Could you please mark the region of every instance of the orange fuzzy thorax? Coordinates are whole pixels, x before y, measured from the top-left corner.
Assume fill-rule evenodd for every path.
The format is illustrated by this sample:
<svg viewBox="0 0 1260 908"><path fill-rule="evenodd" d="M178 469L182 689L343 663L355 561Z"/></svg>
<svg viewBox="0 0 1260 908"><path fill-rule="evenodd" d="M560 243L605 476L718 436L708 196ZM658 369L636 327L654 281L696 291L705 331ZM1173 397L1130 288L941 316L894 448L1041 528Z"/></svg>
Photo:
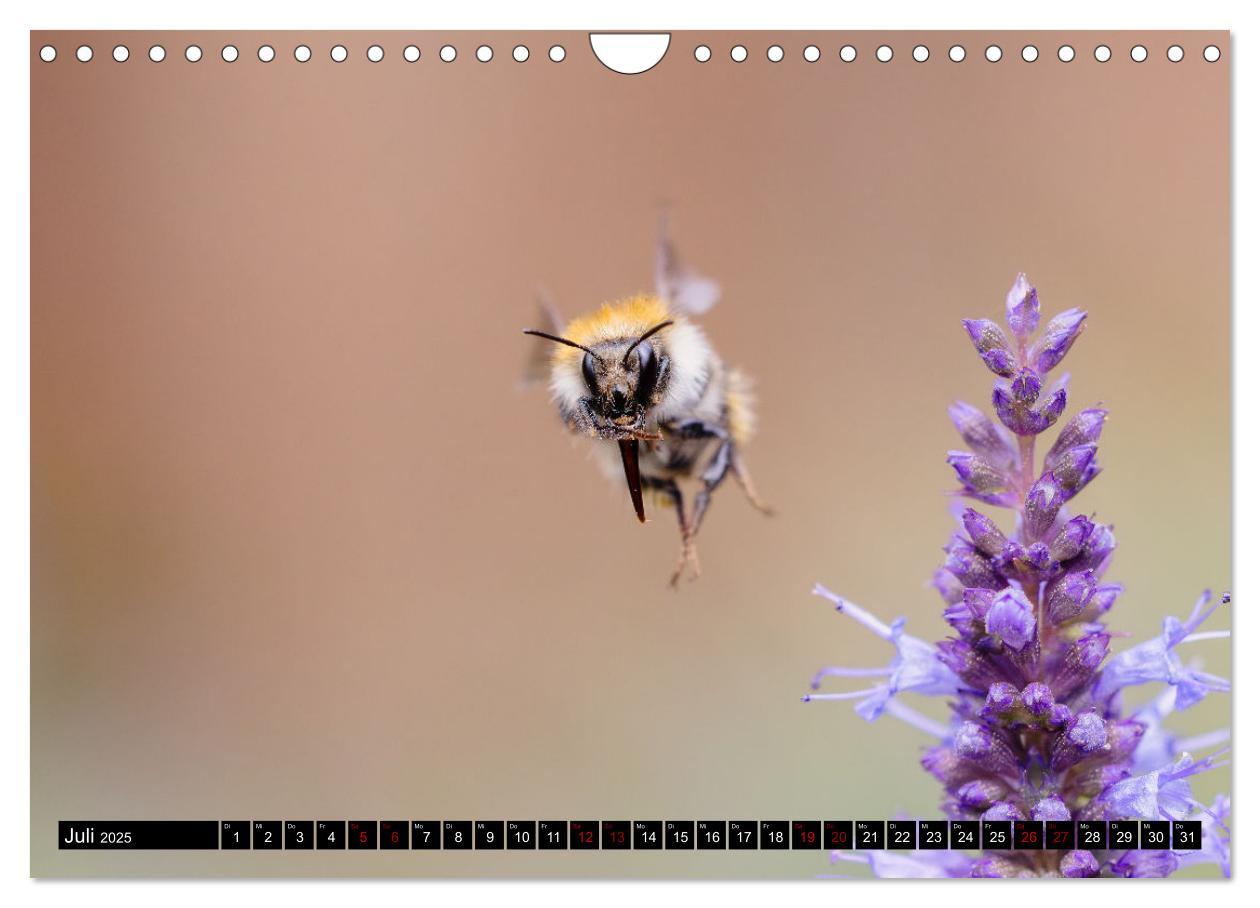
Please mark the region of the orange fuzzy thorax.
<svg viewBox="0 0 1260 908"><path fill-rule="evenodd" d="M668 307L661 298L651 295L640 295L604 304L594 313L576 318L565 327L563 336L583 346L592 347L604 342L634 340L656 325L671 317ZM558 346L553 355L557 364L570 362L577 359L581 352L571 347Z"/></svg>

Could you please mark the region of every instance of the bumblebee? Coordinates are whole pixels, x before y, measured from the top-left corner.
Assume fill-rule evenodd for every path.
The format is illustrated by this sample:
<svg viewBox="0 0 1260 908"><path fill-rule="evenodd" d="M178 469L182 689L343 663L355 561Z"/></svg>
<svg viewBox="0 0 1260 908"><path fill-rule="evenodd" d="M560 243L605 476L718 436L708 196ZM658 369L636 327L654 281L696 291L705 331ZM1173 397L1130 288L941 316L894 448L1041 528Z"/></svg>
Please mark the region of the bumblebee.
<svg viewBox="0 0 1260 908"><path fill-rule="evenodd" d="M773 512L758 496L741 455L754 430L749 384L741 373L726 366L692 318L710 309L721 295L717 284L680 264L663 224L656 252L656 294L634 296L607 303L593 313L562 324L552 305L542 305L551 330L527 329L524 333L555 343L532 361L532 377L548 379L552 398L568 430L596 441L605 471L615 478L623 476L638 520L645 523L644 492L659 505L675 510L681 537L681 551L669 584L674 587L688 570L692 580L701 574L695 539L717 488L732 474L751 504L765 514ZM687 508L681 482L698 481L691 509Z"/></svg>

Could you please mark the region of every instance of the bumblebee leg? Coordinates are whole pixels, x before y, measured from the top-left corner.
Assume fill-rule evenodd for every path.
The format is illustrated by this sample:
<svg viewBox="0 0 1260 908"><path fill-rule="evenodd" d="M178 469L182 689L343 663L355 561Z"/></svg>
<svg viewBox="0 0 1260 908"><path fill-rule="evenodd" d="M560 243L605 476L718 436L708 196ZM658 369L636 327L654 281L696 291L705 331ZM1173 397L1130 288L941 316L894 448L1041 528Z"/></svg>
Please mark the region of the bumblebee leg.
<svg viewBox="0 0 1260 908"><path fill-rule="evenodd" d="M676 511L682 543L682 547L677 565L670 579L670 586L676 588L679 580L687 567L691 566L693 579L701 574L691 526L687 517L684 496L674 479L661 479L654 477L643 477L643 487L663 493L670 499Z"/></svg>
<svg viewBox="0 0 1260 908"><path fill-rule="evenodd" d="M692 535L698 533L701 523L709 505L713 491L719 486L731 469L734 452L733 441L728 437L724 437L705 469L701 477L703 484L701 489L696 495L692 515Z"/></svg>
<svg viewBox="0 0 1260 908"><path fill-rule="evenodd" d="M775 512L773 507L760 498L750 476L739 455L738 451L733 451L731 461L731 469L737 483L753 507L768 516L772 516Z"/></svg>

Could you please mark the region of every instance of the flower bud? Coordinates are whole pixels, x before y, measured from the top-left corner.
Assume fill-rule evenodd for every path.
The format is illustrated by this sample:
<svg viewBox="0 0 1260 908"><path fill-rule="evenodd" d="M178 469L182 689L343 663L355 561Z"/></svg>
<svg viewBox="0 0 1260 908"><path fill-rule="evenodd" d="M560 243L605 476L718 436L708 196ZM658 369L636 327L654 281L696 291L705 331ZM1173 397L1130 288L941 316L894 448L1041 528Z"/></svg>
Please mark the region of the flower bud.
<svg viewBox="0 0 1260 908"><path fill-rule="evenodd" d="M980 588L997 589L1003 586L1003 581L994 572L988 559L983 556L968 542L956 536L946 550L947 556L944 565L966 588Z"/></svg>
<svg viewBox="0 0 1260 908"><path fill-rule="evenodd" d="M960 759L951 746L943 744L926 750L920 761L922 767L944 785L951 788L959 785L974 777L975 773L974 767Z"/></svg>
<svg viewBox="0 0 1260 908"><path fill-rule="evenodd" d="M975 722L965 722L959 727L954 740L954 750L959 757L997 775L1009 778L1018 778L1020 774L1018 764L1010 747L1001 736Z"/></svg>
<svg viewBox="0 0 1260 908"><path fill-rule="evenodd" d="M965 444L1000 470L1009 471L1015 464L1018 455L1010 438L980 410L959 400L949 407L949 415Z"/></svg>
<svg viewBox="0 0 1260 908"><path fill-rule="evenodd" d="M999 637L1006 646L1016 651L1022 650L1036 634L1036 619L1033 613L1033 607L1024 594L1016 588L1008 587L997 594L986 616L985 624L986 632Z"/></svg>
<svg viewBox="0 0 1260 908"><path fill-rule="evenodd" d="M1108 723L1098 713L1090 711L1075 716L1052 744L1050 764L1053 771L1060 772L1078 763L1087 757L1105 751L1108 745Z"/></svg>
<svg viewBox="0 0 1260 908"><path fill-rule="evenodd" d="M1124 591L1123 585L1116 583L1098 585L1088 604L1094 618L1098 617L1110 610L1119 594Z"/></svg>
<svg viewBox="0 0 1260 908"><path fill-rule="evenodd" d="M1113 759L1126 759L1132 754L1138 745L1145 731L1146 726L1135 718L1114 721L1110 724L1108 743Z"/></svg>
<svg viewBox="0 0 1260 908"><path fill-rule="evenodd" d="M1048 680L1057 700L1062 701L1067 699L1093 678L1098 667L1106 657L1109 647L1110 635L1100 630L1082 636L1067 647Z"/></svg>
<svg viewBox="0 0 1260 908"><path fill-rule="evenodd" d="M1074 618L1084 610L1097 587L1092 570L1067 574L1051 585L1047 593L1047 616L1052 623L1057 625L1062 624Z"/></svg>
<svg viewBox="0 0 1260 908"><path fill-rule="evenodd" d="M1024 820L1028 818L1017 805L1009 801L998 801L992 805L982 814L981 819L991 821L1007 821Z"/></svg>
<svg viewBox="0 0 1260 908"><path fill-rule="evenodd" d="M1042 406L1033 410L1034 423L1037 427L1035 431L1040 432L1044 431L1054 424L1066 409L1067 393L1065 389L1059 388L1051 393L1050 397Z"/></svg>
<svg viewBox="0 0 1260 908"><path fill-rule="evenodd" d="M1064 499L1062 491L1052 475L1043 475L1030 489L1026 499L1023 513L1025 530L1030 538L1042 539L1053 526Z"/></svg>
<svg viewBox="0 0 1260 908"><path fill-rule="evenodd" d="M963 324L980 356L990 370L998 375L1009 376L1015 371L1016 359L1005 335L997 324L987 319L965 319Z"/></svg>
<svg viewBox="0 0 1260 908"><path fill-rule="evenodd" d="M1091 408L1082 411L1072 418L1062 429L1057 439L1047 453L1045 460L1047 469L1052 469L1058 458L1063 452L1079 445L1095 443L1099 440L1108 412L1101 408Z"/></svg>
<svg viewBox="0 0 1260 908"><path fill-rule="evenodd" d="M991 685L987 693L986 700L983 710L983 714L990 717L998 717L1012 710L1019 701L1019 690L1012 684L1008 682L1000 682Z"/></svg>
<svg viewBox="0 0 1260 908"><path fill-rule="evenodd" d="M1036 289L1029 284L1025 274L1019 273L1008 293L1006 300L1006 315L1008 325L1016 338L1025 339L1031 336L1037 329L1040 318L1039 302Z"/></svg>
<svg viewBox="0 0 1260 908"><path fill-rule="evenodd" d="M1055 367L1065 356L1083 329L1087 313L1082 310L1073 308L1057 315L1048 323L1045 331L1031 350L1031 360L1040 373L1045 374Z"/></svg>
<svg viewBox="0 0 1260 908"><path fill-rule="evenodd" d="M1074 850L1066 853L1060 861L1059 872L1066 878L1083 878L1094 877L1098 875L1100 868L1097 860L1090 851L1082 850Z"/></svg>
<svg viewBox="0 0 1260 908"><path fill-rule="evenodd" d="M1010 391L1015 400L1027 406L1033 404L1041 394L1041 382L1036 373L1029 369L1021 369L1010 382Z"/></svg>
<svg viewBox="0 0 1260 908"><path fill-rule="evenodd" d="M988 495L1005 490L1008 481L1006 476L980 456L968 452L950 451L947 456L947 461L954 469L959 480L967 492L980 495Z"/></svg>
<svg viewBox="0 0 1260 908"><path fill-rule="evenodd" d="M1085 543L1079 557L1081 566L1091 569L1098 573L1103 572L1115 548L1115 540L1111 526L1096 524Z"/></svg>
<svg viewBox="0 0 1260 908"><path fill-rule="evenodd" d="M1040 718L1049 715L1054 704L1053 692L1047 685L1041 682L1031 682L1025 687L1020 696L1022 704L1032 716Z"/></svg>
<svg viewBox="0 0 1260 908"><path fill-rule="evenodd" d="M1054 703L1047 714L1046 725L1051 730L1059 729L1065 726L1071 720L1072 716L1071 709L1063 703Z"/></svg>
<svg viewBox="0 0 1260 908"><path fill-rule="evenodd" d="M986 516L971 508L967 508L963 511L962 520L964 527L978 550L982 553L991 557L999 555L1006 543L1006 537L992 520Z"/></svg>
<svg viewBox="0 0 1260 908"><path fill-rule="evenodd" d="M934 573L932 581L933 585L942 598L948 605L961 601L965 588L953 574L939 567Z"/></svg>
<svg viewBox="0 0 1260 908"><path fill-rule="evenodd" d="M957 789L957 796L960 803L965 807L972 810L985 810L1009 792L1008 786L996 780L990 779L975 779L964 784Z"/></svg>
<svg viewBox="0 0 1260 908"><path fill-rule="evenodd" d="M1071 820L1070 812L1061 798L1057 795L1050 795L1038 801L1033 807L1032 819L1036 821L1067 821Z"/></svg>
<svg viewBox="0 0 1260 908"><path fill-rule="evenodd" d="M968 685L980 689L986 689L994 683L1007 679L1004 671L982 652L970 643L962 640L953 639L937 642L937 652L943 664Z"/></svg>
<svg viewBox="0 0 1260 908"><path fill-rule="evenodd" d="M1057 459L1051 473L1066 493L1065 497L1070 498L1087 485L1101 470L1096 463L1097 445L1092 443L1077 446L1067 450Z"/></svg>
<svg viewBox="0 0 1260 908"><path fill-rule="evenodd" d="M1093 521L1083 515L1077 515L1066 522L1050 546L1049 555L1053 560L1063 562L1078 555L1094 527Z"/></svg>

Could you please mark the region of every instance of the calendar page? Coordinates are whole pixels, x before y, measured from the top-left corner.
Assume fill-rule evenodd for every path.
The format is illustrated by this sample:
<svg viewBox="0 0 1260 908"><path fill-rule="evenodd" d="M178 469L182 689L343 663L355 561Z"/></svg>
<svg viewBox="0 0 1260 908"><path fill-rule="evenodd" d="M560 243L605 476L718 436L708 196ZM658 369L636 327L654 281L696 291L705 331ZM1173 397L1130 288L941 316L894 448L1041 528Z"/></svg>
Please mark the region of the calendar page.
<svg viewBox="0 0 1260 908"><path fill-rule="evenodd" d="M1230 34L1218 31L31 31L30 36L30 874L45 878L837 879L1229 876L1231 855Z"/></svg>

